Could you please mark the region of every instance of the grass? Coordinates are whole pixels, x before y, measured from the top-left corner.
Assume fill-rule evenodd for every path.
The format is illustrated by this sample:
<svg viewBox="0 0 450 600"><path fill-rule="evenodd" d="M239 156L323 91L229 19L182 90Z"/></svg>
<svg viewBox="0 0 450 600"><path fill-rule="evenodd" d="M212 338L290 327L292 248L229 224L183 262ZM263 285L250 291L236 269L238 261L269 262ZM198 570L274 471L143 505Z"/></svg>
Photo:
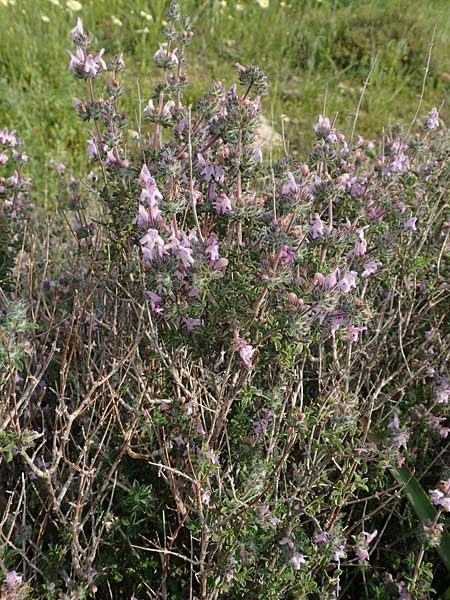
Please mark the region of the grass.
<svg viewBox="0 0 450 600"><path fill-rule="evenodd" d="M423 112L449 98L450 15L447 0L435 0L425 3L420 0L293 0L286 2L271 0L269 8L262 9L255 0L228 1L226 6L220 0L186 0L183 4L185 12L192 16L196 37L190 50L191 102L208 87L213 78L230 84L234 79L234 62L259 64L268 72L272 90L266 102L266 115L271 115L277 130L281 113L287 115L286 127L292 150L301 152L311 139L311 125L321 111L333 116L337 111L341 128L350 130L363 83L372 67L372 76L358 118L358 131L366 136L379 136L383 128L397 122L407 123L415 109L434 26L436 30ZM146 1L100 0L83 2L81 11L72 13L61 0L58 6L48 0L17 0L13 6L0 6L2 27L0 42L0 124L18 129L26 141L36 190L44 194L50 157L54 157L78 168L72 150L85 143L85 131L70 106L72 96L83 95L82 85L67 71L66 48L71 48L70 30L78 15L82 17L88 30L94 34L96 46L105 46L109 55L121 51L125 54L128 98L124 101L130 106L135 105L138 73L142 97L146 98L157 75L152 59L168 2L162 0ZM113 23L112 15L120 20L122 26Z"/></svg>

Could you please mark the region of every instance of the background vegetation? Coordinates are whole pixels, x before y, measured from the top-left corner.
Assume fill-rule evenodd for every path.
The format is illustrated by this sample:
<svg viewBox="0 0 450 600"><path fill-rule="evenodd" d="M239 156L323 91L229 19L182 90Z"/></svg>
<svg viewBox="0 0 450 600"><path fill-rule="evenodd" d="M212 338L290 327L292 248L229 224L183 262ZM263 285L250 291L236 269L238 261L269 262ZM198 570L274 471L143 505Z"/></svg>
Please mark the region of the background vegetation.
<svg viewBox="0 0 450 600"><path fill-rule="evenodd" d="M293 153L305 150L313 138L310 125L326 104L326 114L339 113L338 122L344 132L350 128L363 84L371 71L370 82L358 118L358 131L366 137L379 137L383 129L394 123L407 122L414 112L421 89L429 45L436 27L426 92L427 103L438 107L450 92L450 17L447 0L310 0L270 1L268 8L262 8L256 0L187 0L183 4L187 14L191 14L195 33L189 69L191 84L185 102L191 101L207 89L212 78L228 84L233 80L233 63L258 64L268 73L271 93L264 101L266 116L280 133L280 115L285 114L289 119L285 125ZM64 58L65 49L70 47L69 29L76 15L81 16L89 30L95 31L95 45L123 52L127 61L125 106L133 107L129 117L132 128L136 98L146 98L157 73L152 57L168 4L162 0L145 1L99 0L71 4L82 9L74 13L63 0L5 0L1 9L2 34L0 38L0 113L4 126L20 126L32 160L31 174L45 195L48 178L45 170L51 156L62 161L79 146L84 146L85 130L74 112L67 111L67 100L78 93L77 84L68 72Z"/></svg>

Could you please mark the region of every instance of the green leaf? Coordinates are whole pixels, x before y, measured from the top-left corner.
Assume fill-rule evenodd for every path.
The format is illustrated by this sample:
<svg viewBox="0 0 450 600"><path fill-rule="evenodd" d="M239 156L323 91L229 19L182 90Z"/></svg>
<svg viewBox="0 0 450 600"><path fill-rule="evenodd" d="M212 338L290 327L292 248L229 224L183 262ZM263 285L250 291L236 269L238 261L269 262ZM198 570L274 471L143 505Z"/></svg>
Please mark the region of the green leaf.
<svg viewBox="0 0 450 600"><path fill-rule="evenodd" d="M436 511L428 495L417 479L413 474L408 467L404 466L400 468L392 467L391 472L396 481L403 486L402 491L408 499L412 506L418 518L421 522L432 521L436 515ZM437 549L443 563L450 574L450 535L446 529L444 529L439 547Z"/></svg>

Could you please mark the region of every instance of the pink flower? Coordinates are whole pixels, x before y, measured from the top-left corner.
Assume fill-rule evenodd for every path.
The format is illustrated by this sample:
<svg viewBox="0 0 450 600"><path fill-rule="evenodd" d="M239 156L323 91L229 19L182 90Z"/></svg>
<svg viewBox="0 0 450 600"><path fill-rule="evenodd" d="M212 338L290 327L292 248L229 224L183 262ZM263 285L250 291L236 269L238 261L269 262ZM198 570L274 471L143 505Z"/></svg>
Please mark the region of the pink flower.
<svg viewBox="0 0 450 600"><path fill-rule="evenodd" d="M146 187L148 179L154 182L154 180L151 175L146 164L144 164L141 169L139 177L142 185L144 186L142 187Z"/></svg>
<svg viewBox="0 0 450 600"><path fill-rule="evenodd" d="M142 250L145 260L151 261L157 258L162 258L163 254L166 253L164 240L161 237L156 229L149 229L145 235L140 239L140 243L142 246Z"/></svg>
<svg viewBox="0 0 450 600"><path fill-rule="evenodd" d="M450 479L441 482L440 489L431 490L429 492L432 503L438 506L442 506L443 510L450 513Z"/></svg>
<svg viewBox="0 0 450 600"><path fill-rule="evenodd" d="M417 227L416 228L417 217L410 217L404 224L404 229L407 230L412 231L416 231Z"/></svg>
<svg viewBox="0 0 450 600"><path fill-rule="evenodd" d="M195 318L193 318L183 317L183 323L185 324L188 331L192 331L203 324L201 319Z"/></svg>
<svg viewBox="0 0 450 600"><path fill-rule="evenodd" d="M356 284L355 282L357 274L357 272L355 271L350 271L338 282L338 286L344 293L348 293L352 287L356 288Z"/></svg>
<svg viewBox="0 0 450 600"><path fill-rule="evenodd" d="M284 537L278 542L280 546L281 545L287 545L291 550L294 549L294 542L290 539L292 538Z"/></svg>
<svg viewBox="0 0 450 600"><path fill-rule="evenodd" d="M288 179L288 183L285 183L282 187L282 193L283 195L287 195L291 193L296 194L298 191L298 186L292 173L289 171L287 174Z"/></svg>
<svg viewBox="0 0 450 600"><path fill-rule="evenodd" d="M80 17L78 17L77 21L77 25L71 31L72 38L75 40L79 37L84 35L83 23Z"/></svg>
<svg viewBox="0 0 450 600"><path fill-rule="evenodd" d="M300 570L302 564L306 564L306 561L303 554L296 552L294 552L289 562L294 568L296 570Z"/></svg>
<svg viewBox="0 0 450 600"><path fill-rule="evenodd" d="M365 263L364 264L364 269L361 274L361 278L365 278L376 272L379 266L383 265L382 264L381 262L373 261L369 261Z"/></svg>
<svg viewBox="0 0 450 600"><path fill-rule="evenodd" d="M162 298L157 294L151 291L146 291L145 294L149 297L152 311L158 314L160 314L164 312L164 310L161 306Z"/></svg>
<svg viewBox="0 0 450 600"><path fill-rule="evenodd" d="M367 243L364 236L364 231L368 226L360 228L357 232L360 239L355 243L353 250L349 253L348 257L357 256L362 256L366 254L367 248Z"/></svg>
<svg viewBox="0 0 450 600"><path fill-rule="evenodd" d="M329 118L325 118L321 115L319 115L318 123L313 127L314 131L319 138L325 138L330 134L331 130L331 124Z"/></svg>
<svg viewBox="0 0 450 600"><path fill-rule="evenodd" d="M214 207L218 215L219 214L225 214L232 210L232 206L229 198L224 193L220 193L217 197L213 204Z"/></svg>
<svg viewBox="0 0 450 600"><path fill-rule="evenodd" d="M222 257L217 260L214 265L214 269L218 270L225 269L229 262L227 258Z"/></svg>
<svg viewBox="0 0 450 600"><path fill-rule="evenodd" d="M215 262L220 258L219 253L219 244L217 235L213 232L209 237L207 241L208 246L205 250L205 254L209 254L211 263Z"/></svg>
<svg viewBox="0 0 450 600"><path fill-rule="evenodd" d="M388 429L399 429L400 426L399 419L398 415L395 415L393 419L387 426Z"/></svg>
<svg viewBox="0 0 450 600"><path fill-rule="evenodd" d="M202 421L198 421L196 429L196 432L201 435L205 435L206 433L201 422Z"/></svg>
<svg viewBox="0 0 450 600"><path fill-rule="evenodd" d="M360 333L367 330L366 326L355 327L357 326L350 326L347 330L349 341L354 342L358 341L359 333Z"/></svg>
<svg viewBox="0 0 450 600"><path fill-rule="evenodd" d="M262 150L266 142L262 142L253 148L252 155L253 153L253 158L257 164L262 163L263 159Z"/></svg>
<svg viewBox="0 0 450 600"><path fill-rule="evenodd" d="M364 561L369 559L369 554L367 549L363 548L357 548L356 552L355 553L358 558L360 561Z"/></svg>
<svg viewBox="0 0 450 600"><path fill-rule="evenodd" d="M5 579L5 583L8 590L12 591L13 590L21 585L23 581L23 577L20 575L18 575L16 571L11 571L6 573Z"/></svg>
<svg viewBox="0 0 450 600"><path fill-rule="evenodd" d="M87 143L87 152L90 160L91 159L92 160L98 156L98 150L97 145L94 140L88 138Z"/></svg>
<svg viewBox="0 0 450 600"><path fill-rule="evenodd" d="M250 369L253 366L251 361L252 359L253 353L255 352L255 348L254 348L250 345L247 344L242 346L241 347L239 351L240 356L245 366Z"/></svg>
<svg viewBox="0 0 450 600"><path fill-rule="evenodd" d="M242 338L238 338L234 340L233 346L239 351L239 353L242 361L247 368L250 369L253 367L252 361L252 357L256 349L249 344L247 344Z"/></svg>
<svg viewBox="0 0 450 600"><path fill-rule="evenodd" d="M378 534L378 530L375 530L371 533L369 533L364 531L360 532L359 537L359 541L355 553L360 561L367 561L369 558L369 545Z"/></svg>
<svg viewBox="0 0 450 600"><path fill-rule="evenodd" d="M445 404L449 402L450 394L450 389L449 380L444 377L437 377L437 383L435 392L436 402L440 404Z"/></svg>
<svg viewBox="0 0 450 600"><path fill-rule="evenodd" d="M426 129L431 130L435 129L439 127L439 114L438 110L434 107L433 107L427 117L425 121L424 125Z"/></svg>
<svg viewBox="0 0 450 600"><path fill-rule="evenodd" d="M155 223L162 221L162 216L157 203L158 199L163 198L155 184L150 190L144 188L141 192L139 200L141 204L147 203L149 207L149 219Z"/></svg>
<svg viewBox="0 0 450 600"><path fill-rule="evenodd" d="M392 438L394 443L399 450L402 446L405 447L407 446L407 442L409 438L409 434L405 432L400 432Z"/></svg>
<svg viewBox="0 0 450 600"><path fill-rule="evenodd" d="M213 449L209 449L209 450L206 455L208 459L213 463L211 464L220 464L218 455L215 453Z"/></svg>
<svg viewBox="0 0 450 600"><path fill-rule="evenodd" d="M211 491L208 490L204 492L203 493L201 496L201 501L205 506L209 507L210 503Z"/></svg>
<svg viewBox="0 0 450 600"><path fill-rule="evenodd" d="M147 228L150 223L150 216L148 210L141 204L139 204L138 211L138 215L134 221L135 225L136 223L139 228Z"/></svg>
<svg viewBox="0 0 450 600"><path fill-rule="evenodd" d="M313 239L317 239L318 237L323 235L324 231L323 226L324 228L324 225L318 213L315 213L314 220L310 222L311 230L311 234Z"/></svg>

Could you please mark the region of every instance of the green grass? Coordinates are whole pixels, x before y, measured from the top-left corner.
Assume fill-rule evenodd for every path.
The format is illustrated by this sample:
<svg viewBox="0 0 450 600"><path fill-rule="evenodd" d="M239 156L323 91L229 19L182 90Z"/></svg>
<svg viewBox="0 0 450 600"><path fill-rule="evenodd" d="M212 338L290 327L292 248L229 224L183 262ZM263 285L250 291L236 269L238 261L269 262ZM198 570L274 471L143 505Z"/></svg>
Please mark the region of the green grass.
<svg viewBox="0 0 450 600"><path fill-rule="evenodd" d="M367 136L378 137L384 128L395 122L407 123L414 112L420 92L429 45L435 25L436 33L422 114L448 97L450 85L450 17L447 0L353 0L294 0L283 2L271 0L269 9L261 9L255 0L228 1L226 7L218 0L187 0L182 3L184 11L192 16L196 36L189 55L192 86L186 99L190 101L208 87L213 78L230 84L234 79L234 62L258 64L268 71L272 89L266 102L266 116L272 115L277 127L281 113L288 115L287 132L293 150L301 151L312 137L311 128L319 112L323 112L325 100L327 115L339 112L338 123L343 132L350 128L363 83L376 59L370 83L358 118L358 131ZM84 145L85 131L71 107L71 97L85 94L82 83L73 79L67 68L68 60L64 49L73 47L69 32L79 14L94 35L96 47L105 46L109 55L123 50L127 65L127 106L135 111L138 77L144 100L158 75L152 60L168 1L84 0L81 12L71 12L62 0L59 7L46 0L17 0L14 6L0 6L2 33L0 40L0 124L19 129L26 142L36 187L42 191L46 165L52 156L78 168L84 163L84 154L73 151ZM121 19L123 26L114 25L111 15ZM151 22L140 15L140 11L152 14ZM43 22L42 16L48 17L50 22Z"/></svg>

